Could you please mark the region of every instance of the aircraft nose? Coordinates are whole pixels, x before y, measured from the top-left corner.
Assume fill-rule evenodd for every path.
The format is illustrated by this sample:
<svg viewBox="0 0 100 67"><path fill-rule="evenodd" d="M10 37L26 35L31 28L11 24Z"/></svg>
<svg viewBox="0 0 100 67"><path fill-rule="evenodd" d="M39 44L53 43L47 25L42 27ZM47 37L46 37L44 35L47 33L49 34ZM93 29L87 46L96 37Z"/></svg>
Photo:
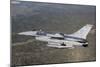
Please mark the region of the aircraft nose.
<svg viewBox="0 0 100 67"><path fill-rule="evenodd" d="M25 32L21 32L17 34L19 35L28 35L35 36L36 35L36 31L27 31Z"/></svg>

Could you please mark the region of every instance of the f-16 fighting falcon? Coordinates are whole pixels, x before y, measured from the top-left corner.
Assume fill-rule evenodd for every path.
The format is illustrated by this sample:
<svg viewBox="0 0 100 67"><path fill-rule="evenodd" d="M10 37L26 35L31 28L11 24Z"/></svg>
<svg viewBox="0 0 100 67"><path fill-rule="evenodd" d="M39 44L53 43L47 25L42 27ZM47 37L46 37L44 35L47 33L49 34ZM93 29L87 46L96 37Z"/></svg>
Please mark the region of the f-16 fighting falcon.
<svg viewBox="0 0 100 67"><path fill-rule="evenodd" d="M35 31L31 31L21 32L17 34L19 35L25 35L30 36L34 36L36 40L43 41L48 43L47 46L49 47L64 48L74 48L75 46L88 47L88 41L86 40L87 36L93 25L89 24L86 25L82 28L76 32L72 34L68 34L58 33L52 33L41 31L43 30L38 31L34 30Z"/></svg>

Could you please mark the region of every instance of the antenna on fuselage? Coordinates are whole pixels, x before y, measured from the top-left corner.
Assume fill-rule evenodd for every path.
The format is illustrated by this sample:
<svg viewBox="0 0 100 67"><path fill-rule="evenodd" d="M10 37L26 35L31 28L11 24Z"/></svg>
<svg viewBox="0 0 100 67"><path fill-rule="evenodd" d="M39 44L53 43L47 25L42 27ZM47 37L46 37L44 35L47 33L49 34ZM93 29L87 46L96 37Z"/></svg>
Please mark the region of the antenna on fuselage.
<svg viewBox="0 0 100 67"><path fill-rule="evenodd" d="M42 29L38 30L41 31L42 31Z"/></svg>

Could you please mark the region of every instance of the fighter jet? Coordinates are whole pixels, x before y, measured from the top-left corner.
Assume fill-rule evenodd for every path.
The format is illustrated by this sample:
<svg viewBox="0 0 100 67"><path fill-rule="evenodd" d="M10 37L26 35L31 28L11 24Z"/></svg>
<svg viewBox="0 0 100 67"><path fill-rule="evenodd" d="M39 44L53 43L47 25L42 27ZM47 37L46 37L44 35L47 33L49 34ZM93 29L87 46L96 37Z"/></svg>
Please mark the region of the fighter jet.
<svg viewBox="0 0 100 67"><path fill-rule="evenodd" d="M93 26L94 25L88 24L84 26L79 30L72 34L57 33L52 33L54 32L49 33L51 32L46 32L41 30L37 31L35 30L23 32L18 33L18 35L19 35L34 36L36 40L47 42L47 46L49 47L62 48L75 48L76 46L83 47L88 47L88 43L87 39L86 39L89 32Z"/></svg>

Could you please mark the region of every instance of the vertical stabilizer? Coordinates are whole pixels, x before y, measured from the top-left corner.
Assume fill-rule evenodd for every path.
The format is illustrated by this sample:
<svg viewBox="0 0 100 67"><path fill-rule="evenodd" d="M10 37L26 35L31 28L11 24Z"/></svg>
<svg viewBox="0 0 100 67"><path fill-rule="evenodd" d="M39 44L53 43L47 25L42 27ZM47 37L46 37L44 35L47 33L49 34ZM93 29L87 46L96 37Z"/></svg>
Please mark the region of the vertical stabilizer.
<svg viewBox="0 0 100 67"><path fill-rule="evenodd" d="M86 39L87 36L93 25L89 24L86 25L76 32L68 36L72 36L81 38Z"/></svg>

